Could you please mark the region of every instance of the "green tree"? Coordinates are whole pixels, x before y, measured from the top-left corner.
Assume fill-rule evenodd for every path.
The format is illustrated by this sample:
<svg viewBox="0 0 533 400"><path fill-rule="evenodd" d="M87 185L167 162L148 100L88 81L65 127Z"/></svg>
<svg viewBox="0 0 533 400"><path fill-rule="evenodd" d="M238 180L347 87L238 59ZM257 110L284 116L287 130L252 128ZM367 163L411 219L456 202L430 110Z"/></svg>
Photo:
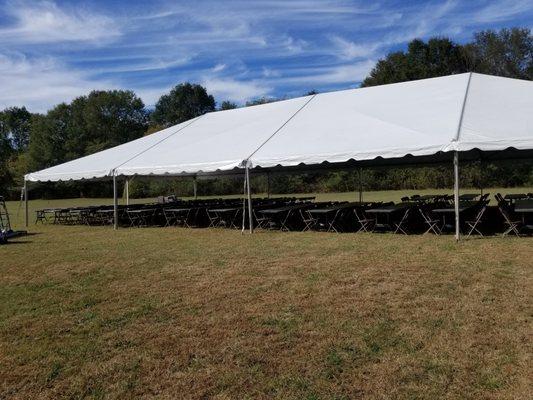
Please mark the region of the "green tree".
<svg viewBox="0 0 533 400"><path fill-rule="evenodd" d="M219 108L219 110L226 110L235 109L238 107L236 103L227 100L222 102Z"/></svg>
<svg viewBox="0 0 533 400"><path fill-rule="evenodd" d="M7 108L0 113L0 128L9 139L12 147L15 151L19 152L26 151L29 143L30 127L32 114L24 107L10 107L12 108Z"/></svg>
<svg viewBox="0 0 533 400"><path fill-rule="evenodd" d="M8 165L8 161L12 155L14 150L11 145L11 141L8 135L8 132L5 128L2 120L0 120L0 193L3 193L8 186L11 182L11 176L9 172Z"/></svg>
<svg viewBox="0 0 533 400"><path fill-rule="evenodd" d="M465 72L468 72L468 63L461 45L459 45L446 38L432 38L426 43L419 39L415 39L408 44L408 48L406 52L401 51L391 53L379 61L362 84L363 87L380 85L447 75Z"/></svg>
<svg viewBox="0 0 533 400"><path fill-rule="evenodd" d="M69 143L69 133L68 133L71 117L71 107L64 103L56 106L45 115L36 115L33 119L30 132L29 157L29 166L31 170L37 170L55 165L74 157L67 158Z"/></svg>
<svg viewBox="0 0 533 400"><path fill-rule="evenodd" d="M264 104L275 102L281 100L276 98L270 97L266 97L264 96L259 98L251 100L246 102L245 106L247 107L252 106Z"/></svg>
<svg viewBox="0 0 533 400"><path fill-rule="evenodd" d="M184 83L176 86L167 94L160 97L151 116L152 122L157 125L168 127L185 121L215 110L215 101L213 96L209 95L204 87L197 84Z"/></svg>
<svg viewBox="0 0 533 400"><path fill-rule="evenodd" d="M53 108L45 115L36 116L33 120L31 127L29 151L30 159L28 163L31 169L40 169L99 151L141 137L147 129L147 118L143 102L131 91L93 91L87 96L82 96L75 99L69 104L61 104Z"/></svg>
<svg viewBox="0 0 533 400"><path fill-rule="evenodd" d="M465 52L472 70L477 72L520 79L533 80L533 36L529 28L514 28L510 29L503 29L499 31L487 30L475 34L473 43L465 45Z"/></svg>

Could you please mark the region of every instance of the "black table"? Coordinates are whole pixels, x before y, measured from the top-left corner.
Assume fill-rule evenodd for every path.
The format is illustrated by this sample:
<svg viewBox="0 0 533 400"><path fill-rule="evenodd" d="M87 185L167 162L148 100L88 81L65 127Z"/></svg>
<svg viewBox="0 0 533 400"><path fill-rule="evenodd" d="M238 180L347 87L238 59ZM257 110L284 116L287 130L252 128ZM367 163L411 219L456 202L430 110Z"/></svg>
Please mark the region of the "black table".
<svg viewBox="0 0 533 400"><path fill-rule="evenodd" d="M512 205L513 204L518 200L523 200L528 199L531 197L526 194L508 194L504 196L504 200L505 200L510 204Z"/></svg>
<svg viewBox="0 0 533 400"><path fill-rule="evenodd" d="M290 231L291 229L290 219L296 215L300 211L310 207L312 205L309 203L302 203L298 204L274 208L258 210L258 214L259 213L269 220L265 225L272 227L275 226L279 226L279 230L283 230Z"/></svg>
<svg viewBox="0 0 533 400"><path fill-rule="evenodd" d="M533 213L533 199L526 199L524 200L516 200L515 202L515 206L514 210L518 213L525 214Z"/></svg>
<svg viewBox="0 0 533 400"><path fill-rule="evenodd" d="M366 210L366 214L374 214L376 221L373 228L389 230L393 231L395 233L402 233L407 234L404 227L411 210L417 205L411 202L402 202L404 203L392 204ZM394 218L398 216L401 218Z"/></svg>
<svg viewBox="0 0 533 400"><path fill-rule="evenodd" d="M453 220L455 217L455 207L453 203L449 206L451 207L439 208L433 209L432 212L441 216L442 218L442 226L441 230L445 228L450 230L454 228L454 222L450 223L445 220L451 216L449 215L453 216ZM472 210L479 202L473 201L459 201L459 216L465 212Z"/></svg>
<svg viewBox="0 0 533 400"><path fill-rule="evenodd" d="M195 208L164 208L163 213L166 222L164 226L177 225L181 225L185 227L190 227L188 221L189 223L189 217L191 212Z"/></svg>
<svg viewBox="0 0 533 400"><path fill-rule="evenodd" d="M533 199L526 199L524 200L516 200L514 209L515 213L520 214L522 221L522 229L525 229L531 231L533 230Z"/></svg>
<svg viewBox="0 0 533 400"><path fill-rule="evenodd" d="M151 221L151 218L155 217L158 208L142 208L140 209L126 210L128 216L130 220L130 226L145 227L149 225Z"/></svg>
<svg viewBox="0 0 533 400"><path fill-rule="evenodd" d="M333 231L337 232L342 231L342 221L348 211L349 213L353 208L368 206L371 203L365 202L352 202L348 203L343 203L322 207L312 208L306 211L314 217L318 226L324 226L327 230L327 232Z"/></svg>
<svg viewBox="0 0 533 400"><path fill-rule="evenodd" d="M459 196L459 200L470 201L474 200L482 195L478 194L470 194L466 193L468 194L463 194Z"/></svg>
<svg viewBox="0 0 533 400"><path fill-rule="evenodd" d="M242 209L242 207L229 207L221 208L207 209L210 221L210 227L219 227L224 226L232 228L238 228L235 223L239 213Z"/></svg>

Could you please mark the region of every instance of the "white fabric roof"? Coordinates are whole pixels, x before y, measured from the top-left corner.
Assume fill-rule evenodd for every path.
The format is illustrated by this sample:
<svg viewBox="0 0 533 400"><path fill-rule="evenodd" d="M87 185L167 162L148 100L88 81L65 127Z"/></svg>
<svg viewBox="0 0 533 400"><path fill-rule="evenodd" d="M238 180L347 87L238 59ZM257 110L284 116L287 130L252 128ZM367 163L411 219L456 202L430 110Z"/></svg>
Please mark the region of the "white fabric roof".
<svg viewBox="0 0 533 400"><path fill-rule="evenodd" d="M373 87L326 93L245 108L210 113L167 129L122 145L53 167L26 175L28 181L49 181L91 179L117 175L149 175L210 173L220 171L228 171L242 166L246 159L254 167L288 166L357 160L371 160L377 157L395 158L407 155L424 156L452 150L467 151L475 148L487 151L504 150L510 147L518 149L533 149L533 82L468 73L437 78Z"/></svg>

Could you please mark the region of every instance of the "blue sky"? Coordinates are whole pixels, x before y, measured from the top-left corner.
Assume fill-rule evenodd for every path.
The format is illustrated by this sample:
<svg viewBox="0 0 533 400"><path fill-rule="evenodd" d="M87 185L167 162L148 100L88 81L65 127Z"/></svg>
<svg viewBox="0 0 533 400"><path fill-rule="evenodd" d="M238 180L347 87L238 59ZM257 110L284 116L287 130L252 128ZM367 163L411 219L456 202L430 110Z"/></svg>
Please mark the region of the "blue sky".
<svg viewBox="0 0 533 400"><path fill-rule="evenodd" d="M260 96L295 97L313 89L325 91L357 87L378 59L392 50L403 49L408 41L416 37L447 36L459 42L470 41L473 32L489 28L495 29L514 26L533 27L533 0L474 0L418 1L387 0L375 1L351 0L255 0L135 1L130 0L84 1L44 1L0 0L0 108L25 105L32 111L42 112L57 104L96 89L132 88L151 107L160 96L179 82L190 81L202 84L220 101L228 99L240 103Z"/></svg>

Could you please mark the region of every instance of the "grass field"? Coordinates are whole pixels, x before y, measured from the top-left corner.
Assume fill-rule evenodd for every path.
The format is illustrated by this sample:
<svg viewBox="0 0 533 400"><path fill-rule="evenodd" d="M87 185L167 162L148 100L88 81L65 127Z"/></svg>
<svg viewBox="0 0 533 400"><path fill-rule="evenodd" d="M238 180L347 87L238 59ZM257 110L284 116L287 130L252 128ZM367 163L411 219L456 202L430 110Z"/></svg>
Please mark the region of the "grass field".
<svg viewBox="0 0 533 400"><path fill-rule="evenodd" d="M61 398L275 399L532 399L533 354L533 238L478 238L456 243L451 236L259 232L253 235L221 229L146 228L113 230L108 227L30 226L31 235L0 247L0 399ZM33 207L110 202L99 200L32 201ZM398 199L403 193L365 193L365 199ZM18 203L8 204L19 228L23 210L16 219ZM329 195L329 198L352 197L356 194Z"/></svg>

